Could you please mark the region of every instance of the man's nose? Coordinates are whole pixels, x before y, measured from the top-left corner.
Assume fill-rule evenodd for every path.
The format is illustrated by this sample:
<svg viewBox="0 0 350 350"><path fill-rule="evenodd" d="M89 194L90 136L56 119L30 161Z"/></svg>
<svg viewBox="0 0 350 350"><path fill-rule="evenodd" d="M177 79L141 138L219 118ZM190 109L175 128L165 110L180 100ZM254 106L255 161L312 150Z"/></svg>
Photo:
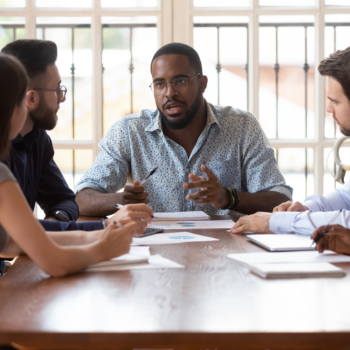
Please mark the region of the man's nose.
<svg viewBox="0 0 350 350"><path fill-rule="evenodd" d="M334 112L334 108L332 106L331 102L328 102L326 109L327 113L333 114Z"/></svg>
<svg viewBox="0 0 350 350"><path fill-rule="evenodd" d="M169 82L168 84L167 82L166 93L166 97L171 98L176 95L177 95L177 93L173 86L171 82Z"/></svg>

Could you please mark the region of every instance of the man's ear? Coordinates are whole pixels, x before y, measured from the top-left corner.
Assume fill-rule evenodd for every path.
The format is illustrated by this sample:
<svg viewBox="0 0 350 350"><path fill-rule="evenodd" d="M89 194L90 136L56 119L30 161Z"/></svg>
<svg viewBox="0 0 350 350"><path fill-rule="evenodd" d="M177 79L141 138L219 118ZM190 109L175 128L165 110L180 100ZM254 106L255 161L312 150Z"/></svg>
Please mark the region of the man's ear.
<svg viewBox="0 0 350 350"><path fill-rule="evenodd" d="M29 110L33 110L39 103L40 98L38 92L34 90L30 90L27 92L26 99L26 105Z"/></svg>
<svg viewBox="0 0 350 350"><path fill-rule="evenodd" d="M204 93L207 87L208 81L208 77L204 75L200 77L199 80L200 91L203 93Z"/></svg>

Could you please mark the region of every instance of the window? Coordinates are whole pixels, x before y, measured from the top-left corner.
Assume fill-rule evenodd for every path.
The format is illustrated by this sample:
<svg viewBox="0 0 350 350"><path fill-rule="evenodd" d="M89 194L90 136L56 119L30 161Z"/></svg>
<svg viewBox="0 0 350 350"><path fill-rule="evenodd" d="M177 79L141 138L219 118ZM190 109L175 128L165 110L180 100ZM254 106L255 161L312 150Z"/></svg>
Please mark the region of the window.
<svg viewBox="0 0 350 350"><path fill-rule="evenodd" d="M317 73L318 63L332 52L349 46L350 24L350 0L178 0L174 1L158 0L64 0L54 3L50 0L0 0L0 47L19 38L43 38L55 41L58 46L58 64L63 83L68 89L67 101L60 106L58 127L50 132L56 152L55 158L62 170L69 185L73 187L98 154L98 142L116 120L130 113L135 113L144 108L155 108L154 98L148 87L151 81L150 61L157 48L169 42L182 42L194 46L202 59L204 72L210 79L205 98L212 103L231 106L252 112L260 122L275 152L279 166L287 181L295 189L294 199L301 200L307 195L325 192L335 187L334 180L326 169L326 161L329 151L340 134L331 116L326 114L325 80ZM328 158L328 168L333 172L332 154ZM345 147L340 153L345 156Z"/></svg>

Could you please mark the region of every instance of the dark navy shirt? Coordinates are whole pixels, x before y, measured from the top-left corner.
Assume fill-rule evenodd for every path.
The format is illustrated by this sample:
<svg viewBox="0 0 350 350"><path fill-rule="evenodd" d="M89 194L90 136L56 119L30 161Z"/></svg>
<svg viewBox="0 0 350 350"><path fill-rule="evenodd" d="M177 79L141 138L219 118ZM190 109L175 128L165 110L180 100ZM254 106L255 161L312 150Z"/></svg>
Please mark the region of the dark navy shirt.
<svg viewBox="0 0 350 350"><path fill-rule="evenodd" d="M50 214L53 210L60 210L71 220L77 220L79 216L79 212L74 193L67 184L61 172L53 159L54 153L52 142L46 131L39 129L34 126L33 130L23 137L19 134L12 142L10 158L8 162L9 167L16 178L30 206L33 211L36 201L46 214Z"/></svg>

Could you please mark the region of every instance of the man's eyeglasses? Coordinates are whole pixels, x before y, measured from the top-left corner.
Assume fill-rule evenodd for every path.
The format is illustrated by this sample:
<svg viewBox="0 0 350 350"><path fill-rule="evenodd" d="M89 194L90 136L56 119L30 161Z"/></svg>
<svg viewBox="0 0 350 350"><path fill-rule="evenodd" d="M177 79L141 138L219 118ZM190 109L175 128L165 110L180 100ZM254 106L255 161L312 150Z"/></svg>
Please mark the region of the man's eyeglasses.
<svg viewBox="0 0 350 350"><path fill-rule="evenodd" d="M62 86L56 89L37 88L32 88L32 90L39 91L55 91L57 94L57 96L60 101L64 101L65 97L66 97L67 89L65 86Z"/></svg>
<svg viewBox="0 0 350 350"><path fill-rule="evenodd" d="M196 77L201 75L201 73L197 73L196 75L191 78L187 78L183 77L174 79L170 82L160 81L152 82L149 87L150 87L153 93L158 96L164 95L167 89L167 85L171 83L173 87L176 92L185 92L187 89L190 80L194 79Z"/></svg>

